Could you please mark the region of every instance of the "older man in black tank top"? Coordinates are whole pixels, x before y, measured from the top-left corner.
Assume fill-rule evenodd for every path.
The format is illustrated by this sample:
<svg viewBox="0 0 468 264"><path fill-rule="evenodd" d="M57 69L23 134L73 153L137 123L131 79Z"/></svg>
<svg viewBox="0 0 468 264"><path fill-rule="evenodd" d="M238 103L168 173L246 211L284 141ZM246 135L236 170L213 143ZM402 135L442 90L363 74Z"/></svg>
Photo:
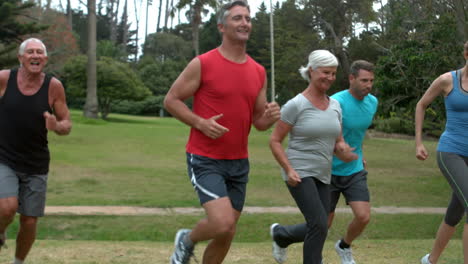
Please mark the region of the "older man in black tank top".
<svg viewBox="0 0 468 264"><path fill-rule="evenodd" d="M38 217L44 216L45 204L45 198L50 158L47 137L47 131L53 131L60 135L68 135L71 129L70 114L66 102L64 88L59 80L42 72L47 62L47 51L43 43L39 39L31 38L24 41L20 46L18 53L18 58L21 65L18 69L0 71L0 214L0 249L5 243L7 226L13 222L16 212L20 213L20 227L17 237L16 250L14 264L22 264L35 240Z"/></svg>

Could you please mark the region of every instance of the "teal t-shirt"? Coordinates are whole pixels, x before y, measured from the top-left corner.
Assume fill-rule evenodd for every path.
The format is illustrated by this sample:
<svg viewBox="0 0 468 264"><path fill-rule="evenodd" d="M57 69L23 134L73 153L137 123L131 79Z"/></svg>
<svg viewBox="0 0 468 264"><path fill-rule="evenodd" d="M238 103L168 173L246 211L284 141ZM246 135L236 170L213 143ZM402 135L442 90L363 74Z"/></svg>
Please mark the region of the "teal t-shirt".
<svg viewBox="0 0 468 264"><path fill-rule="evenodd" d="M332 175L341 176L349 176L364 169L363 160L362 146L366 131L371 124L374 116L377 110L378 101L376 97L371 94L367 95L363 100L359 100L352 96L348 90L344 90L334 94L331 97L337 100L340 104L342 111L342 131L344 139L350 146L355 148L354 152L360 157L356 160L346 163L340 160L334 156L332 166Z"/></svg>

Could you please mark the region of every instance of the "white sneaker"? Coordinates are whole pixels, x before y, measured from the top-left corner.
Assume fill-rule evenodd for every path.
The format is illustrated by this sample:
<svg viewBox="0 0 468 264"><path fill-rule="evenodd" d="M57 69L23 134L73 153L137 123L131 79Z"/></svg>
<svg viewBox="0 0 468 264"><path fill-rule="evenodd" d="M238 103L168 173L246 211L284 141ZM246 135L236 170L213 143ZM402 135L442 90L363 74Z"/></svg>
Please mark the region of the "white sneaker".
<svg viewBox="0 0 468 264"><path fill-rule="evenodd" d="M429 258L430 254L426 254L425 256L421 258L421 264L431 264L431 261L430 263Z"/></svg>
<svg viewBox="0 0 468 264"><path fill-rule="evenodd" d="M185 246L184 242L183 241L184 237L188 235L192 231L188 229L180 229L177 233L175 239L175 248L173 254L170 259L170 263L173 264L189 264L190 262L190 258L195 256L193 254L194 247L189 248Z"/></svg>
<svg viewBox="0 0 468 264"><path fill-rule="evenodd" d="M347 248L343 249L339 247L340 241L341 240L338 240L335 245L335 249L338 255L340 256L341 260L341 264L356 264L356 263L353 258L352 254L352 250L349 248Z"/></svg>
<svg viewBox="0 0 468 264"><path fill-rule="evenodd" d="M283 248L281 247L275 242L274 237L274 229L280 224L276 223L275 223L270 226L270 235L273 242L272 243L272 253L273 257L276 261L276 262L281 264L285 262L287 258L287 248Z"/></svg>

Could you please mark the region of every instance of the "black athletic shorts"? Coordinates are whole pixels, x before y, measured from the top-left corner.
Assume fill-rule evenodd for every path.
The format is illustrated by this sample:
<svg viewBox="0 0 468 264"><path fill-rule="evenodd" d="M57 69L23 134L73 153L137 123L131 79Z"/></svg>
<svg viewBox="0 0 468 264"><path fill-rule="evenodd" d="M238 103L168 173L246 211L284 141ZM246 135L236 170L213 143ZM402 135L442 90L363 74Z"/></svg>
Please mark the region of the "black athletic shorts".
<svg viewBox="0 0 468 264"><path fill-rule="evenodd" d="M213 159L203 156L187 153L188 175L198 195L201 205L209 201L223 197L229 197L233 208L240 212L242 211L245 202L246 192L246 186L248 181L249 165L248 159L226 160Z"/></svg>
<svg viewBox="0 0 468 264"><path fill-rule="evenodd" d="M366 170L362 170L349 176L340 176L332 175L331 180L330 188L331 194L331 201L330 212L334 212L339 199L341 193L346 198L346 204L349 204L349 202L360 201L370 202L370 196L367 183L367 176L368 172Z"/></svg>

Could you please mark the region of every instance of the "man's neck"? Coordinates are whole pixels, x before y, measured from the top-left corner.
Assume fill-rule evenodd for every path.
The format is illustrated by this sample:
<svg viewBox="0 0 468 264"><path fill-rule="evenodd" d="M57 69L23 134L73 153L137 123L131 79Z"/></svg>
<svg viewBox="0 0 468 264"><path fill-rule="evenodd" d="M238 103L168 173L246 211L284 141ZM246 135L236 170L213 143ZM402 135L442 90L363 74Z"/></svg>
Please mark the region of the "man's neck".
<svg viewBox="0 0 468 264"><path fill-rule="evenodd" d="M364 99L364 97L361 97L355 94L351 88L349 88L348 91L355 99L360 100L360 101Z"/></svg>
<svg viewBox="0 0 468 264"><path fill-rule="evenodd" d="M22 67L21 66L18 70L18 72L20 76L23 80L28 82L32 81L33 82L39 80L41 80L43 76L43 74L42 72L38 73L32 73L28 72Z"/></svg>
<svg viewBox="0 0 468 264"><path fill-rule="evenodd" d="M224 41L223 42L218 48L218 49L222 56L231 61L238 63L243 63L245 62L247 58L246 49L246 43L232 43Z"/></svg>

